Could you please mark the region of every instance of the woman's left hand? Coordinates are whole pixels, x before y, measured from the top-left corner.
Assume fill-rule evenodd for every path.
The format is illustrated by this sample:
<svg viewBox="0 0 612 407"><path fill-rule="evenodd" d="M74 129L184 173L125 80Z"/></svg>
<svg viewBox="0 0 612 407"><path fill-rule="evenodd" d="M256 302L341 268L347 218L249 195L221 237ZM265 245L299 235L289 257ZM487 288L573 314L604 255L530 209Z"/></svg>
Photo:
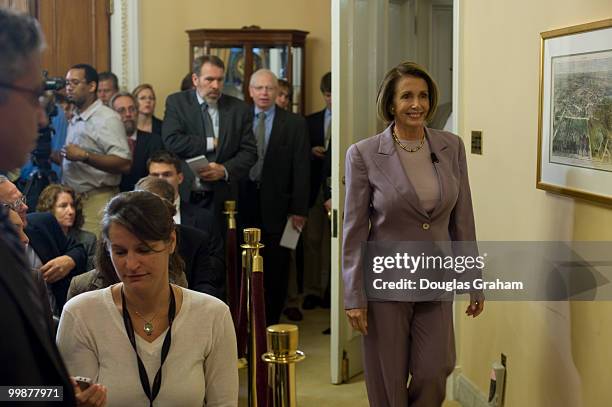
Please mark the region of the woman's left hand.
<svg viewBox="0 0 612 407"><path fill-rule="evenodd" d="M485 300L484 295L481 291L477 293L470 293L470 303L466 310L466 314L474 318L480 315L484 308L484 304Z"/></svg>
<svg viewBox="0 0 612 407"><path fill-rule="evenodd" d="M76 264L72 258L66 255L65 255L54 258L45 264L40 268L44 280L49 283L53 283L65 277L76 265Z"/></svg>

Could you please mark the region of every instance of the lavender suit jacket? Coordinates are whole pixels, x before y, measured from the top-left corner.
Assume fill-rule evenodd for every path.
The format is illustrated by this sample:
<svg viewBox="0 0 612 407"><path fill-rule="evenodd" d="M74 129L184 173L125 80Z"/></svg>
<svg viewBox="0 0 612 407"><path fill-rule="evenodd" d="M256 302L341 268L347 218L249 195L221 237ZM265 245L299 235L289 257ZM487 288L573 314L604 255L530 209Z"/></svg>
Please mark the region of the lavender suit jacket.
<svg viewBox="0 0 612 407"><path fill-rule="evenodd" d="M361 244L365 241L470 241L476 240L473 211L467 170L465 148L461 139L452 133L426 128L426 138L432 152L440 162L434 163L440 187L440 201L430 216L424 209L412 185L405 173L395 146L390 126L381 133L352 145L346 154L346 192L343 231L343 272L345 309L366 308L367 304L361 267Z"/></svg>

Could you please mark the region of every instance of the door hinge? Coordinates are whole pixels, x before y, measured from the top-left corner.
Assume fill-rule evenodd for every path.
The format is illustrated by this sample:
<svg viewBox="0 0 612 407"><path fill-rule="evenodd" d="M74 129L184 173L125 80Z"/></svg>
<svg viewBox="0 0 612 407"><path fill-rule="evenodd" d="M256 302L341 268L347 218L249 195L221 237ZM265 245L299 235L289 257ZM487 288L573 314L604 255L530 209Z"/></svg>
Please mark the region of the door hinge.
<svg viewBox="0 0 612 407"><path fill-rule="evenodd" d="M107 3L107 13L109 16L113 15L114 11L114 0L108 0Z"/></svg>

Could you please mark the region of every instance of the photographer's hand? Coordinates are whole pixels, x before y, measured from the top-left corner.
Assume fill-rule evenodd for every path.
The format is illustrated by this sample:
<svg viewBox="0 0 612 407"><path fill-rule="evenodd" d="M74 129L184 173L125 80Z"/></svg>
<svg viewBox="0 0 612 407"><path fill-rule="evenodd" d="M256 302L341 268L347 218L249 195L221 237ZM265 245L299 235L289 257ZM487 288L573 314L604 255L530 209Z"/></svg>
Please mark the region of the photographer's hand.
<svg viewBox="0 0 612 407"><path fill-rule="evenodd" d="M66 159L73 161L79 161L81 162L86 161L89 156L88 152L75 144L67 144L62 150L62 156Z"/></svg>

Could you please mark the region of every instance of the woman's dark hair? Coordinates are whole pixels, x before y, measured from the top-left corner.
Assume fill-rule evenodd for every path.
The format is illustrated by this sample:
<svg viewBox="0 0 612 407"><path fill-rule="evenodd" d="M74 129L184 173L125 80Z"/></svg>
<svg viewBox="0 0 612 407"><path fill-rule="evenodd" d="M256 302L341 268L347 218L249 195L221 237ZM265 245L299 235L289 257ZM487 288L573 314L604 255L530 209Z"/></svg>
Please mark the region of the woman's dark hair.
<svg viewBox="0 0 612 407"><path fill-rule="evenodd" d="M49 212L54 214L55 206L60 193L67 193L72 197L75 209L75 219L71 230L79 230L83 226L84 220L82 209L82 203L80 195L77 195L74 189L66 185L58 184L50 184L40 193L36 208L36 211L41 212Z"/></svg>
<svg viewBox="0 0 612 407"><path fill-rule="evenodd" d="M423 79L427 83L428 89L430 109L425 119L428 123L433 117L437 108L438 98L438 89L436 83L426 69L415 63L411 62L405 62L398 65L387 72L378 90L377 103L377 111L379 118L386 123L390 123L395 119L391 109L392 107L396 84L399 79L405 76L411 76Z"/></svg>
<svg viewBox="0 0 612 407"><path fill-rule="evenodd" d="M95 265L97 269L110 284L120 282L111 261L107 243L109 239L108 235L111 224L120 225L125 228L137 238L146 244L147 241L169 241L175 228L173 217L173 205L154 194L146 191L133 191L122 193L114 197L105 208L102 221L101 237L98 241L96 252ZM176 249L169 258L169 277L175 281L179 280L174 276L180 276L184 269L184 263Z"/></svg>

